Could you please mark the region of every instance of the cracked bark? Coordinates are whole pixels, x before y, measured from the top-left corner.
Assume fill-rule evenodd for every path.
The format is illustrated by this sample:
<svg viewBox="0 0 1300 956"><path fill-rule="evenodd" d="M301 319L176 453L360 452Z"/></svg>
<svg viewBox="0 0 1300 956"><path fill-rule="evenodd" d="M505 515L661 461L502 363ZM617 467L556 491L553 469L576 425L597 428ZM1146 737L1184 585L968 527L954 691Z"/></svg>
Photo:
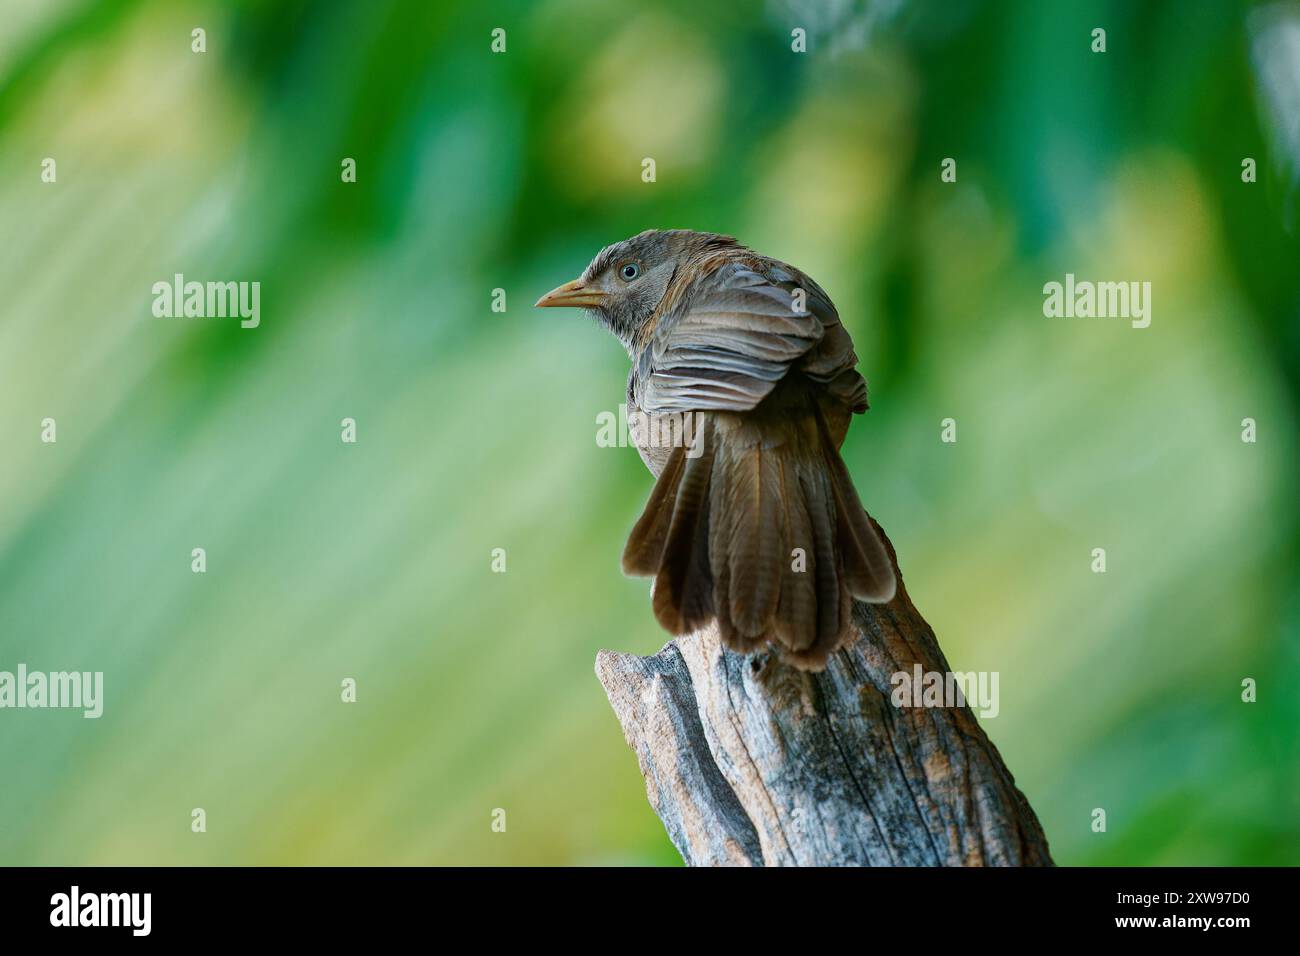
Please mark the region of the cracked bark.
<svg viewBox="0 0 1300 956"><path fill-rule="evenodd" d="M892 676L920 664L924 672L949 672L932 630L911 603L899 573L898 595L887 605L856 604L853 612L859 638L836 655L822 674L801 673L770 656L744 657L722 648L715 627L671 642L650 658L602 650L595 668L644 775L649 800L688 865L1052 865L1046 840L1038 820L997 751L967 706L899 708L891 704ZM877 525L896 568L894 548Z"/></svg>

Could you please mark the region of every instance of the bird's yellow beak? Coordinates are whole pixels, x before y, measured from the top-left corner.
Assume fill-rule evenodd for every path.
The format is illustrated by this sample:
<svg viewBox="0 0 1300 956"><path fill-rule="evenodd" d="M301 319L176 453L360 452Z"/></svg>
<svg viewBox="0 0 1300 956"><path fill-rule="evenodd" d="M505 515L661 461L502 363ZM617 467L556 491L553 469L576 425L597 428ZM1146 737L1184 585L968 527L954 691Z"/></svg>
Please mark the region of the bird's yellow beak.
<svg viewBox="0 0 1300 956"><path fill-rule="evenodd" d="M599 307L606 298L606 292L586 286L582 279L575 279L552 290L536 301L535 307L575 307L592 308Z"/></svg>

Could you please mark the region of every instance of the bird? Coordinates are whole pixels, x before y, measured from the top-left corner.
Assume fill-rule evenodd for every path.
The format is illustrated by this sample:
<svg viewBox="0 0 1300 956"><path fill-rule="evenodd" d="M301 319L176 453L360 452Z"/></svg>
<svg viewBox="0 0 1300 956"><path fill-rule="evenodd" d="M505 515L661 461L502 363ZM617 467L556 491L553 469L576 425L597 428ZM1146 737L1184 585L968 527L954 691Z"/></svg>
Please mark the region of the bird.
<svg viewBox="0 0 1300 956"><path fill-rule="evenodd" d="M656 482L623 550L622 571L629 576L653 577L652 607L659 624L673 636L692 634L715 622L724 646L743 654L771 652L801 671L822 671L834 653L854 639L852 600L887 604L897 592L894 565L859 498L840 451L853 415L868 410L867 389L852 342L828 294L802 270L749 249L732 236L683 229L649 230L603 248L579 276L540 297L537 308L580 307L620 341L632 362L626 390L628 417L661 426L634 429L633 441Z"/></svg>

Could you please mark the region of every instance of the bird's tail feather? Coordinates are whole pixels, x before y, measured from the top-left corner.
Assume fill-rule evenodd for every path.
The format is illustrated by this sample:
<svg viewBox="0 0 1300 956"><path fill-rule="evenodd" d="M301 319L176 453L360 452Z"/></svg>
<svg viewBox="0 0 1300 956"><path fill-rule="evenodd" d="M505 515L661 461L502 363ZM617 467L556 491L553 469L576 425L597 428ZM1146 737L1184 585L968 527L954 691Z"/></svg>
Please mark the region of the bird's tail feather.
<svg viewBox="0 0 1300 956"><path fill-rule="evenodd" d="M853 637L852 598L878 603L892 600L897 582L890 559L863 509L846 468L819 413L778 423L730 415L700 414L700 453L693 457L683 448L673 449L622 555L625 574L655 577L653 609L663 628L677 635L695 632L716 618L725 645L746 653L773 643L788 661L803 669L820 670L835 651Z"/></svg>

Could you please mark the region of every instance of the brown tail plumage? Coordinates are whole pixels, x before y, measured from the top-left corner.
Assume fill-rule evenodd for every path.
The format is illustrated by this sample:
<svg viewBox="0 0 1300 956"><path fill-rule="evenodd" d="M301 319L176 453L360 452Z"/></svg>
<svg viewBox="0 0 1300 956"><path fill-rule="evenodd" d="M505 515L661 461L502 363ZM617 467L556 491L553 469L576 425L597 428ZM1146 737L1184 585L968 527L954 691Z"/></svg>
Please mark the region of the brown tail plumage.
<svg viewBox="0 0 1300 956"><path fill-rule="evenodd" d="M674 448L626 545L622 565L626 574L655 577L654 614L667 631L680 636L700 629L716 616L723 642L735 651L752 652L772 642L786 659L801 669L820 670L831 655L853 637L852 598L878 603L892 600L896 585L892 564L862 507L845 466L818 411L773 417L699 412L700 445L694 458L684 448Z"/></svg>

